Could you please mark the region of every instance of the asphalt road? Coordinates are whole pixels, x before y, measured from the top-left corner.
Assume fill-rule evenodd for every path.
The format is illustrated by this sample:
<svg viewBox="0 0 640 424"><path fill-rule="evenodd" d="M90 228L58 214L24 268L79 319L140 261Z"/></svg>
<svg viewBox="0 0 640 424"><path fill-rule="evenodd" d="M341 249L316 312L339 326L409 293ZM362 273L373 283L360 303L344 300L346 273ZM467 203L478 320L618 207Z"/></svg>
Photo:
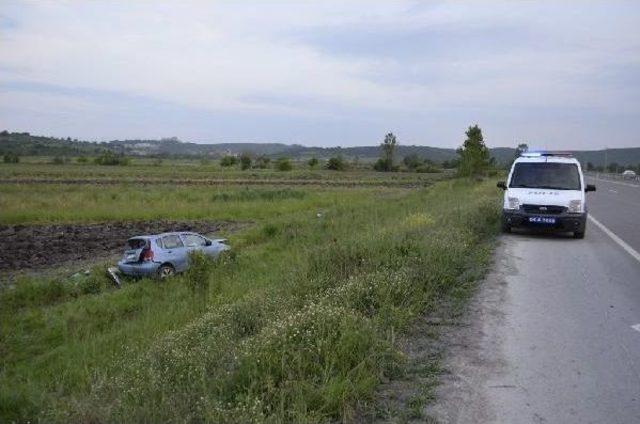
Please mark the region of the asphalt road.
<svg viewBox="0 0 640 424"><path fill-rule="evenodd" d="M635 250L640 252L640 184L621 181L614 181L598 179L588 177L586 182L596 185L597 189L596 193L587 193L587 204L590 215L606 226L610 230L621 238Z"/></svg>
<svg viewBox="0 0 640 424"><path fill-rule="evenodd" d="M585 240L576 240L569 237L520 233L502 236L497 253L496 265L481 289L461 330L453 335L451 354L444 366L451 372L438 392L441 400L434 413L442 422L480 423L640 423L640 258L634 257L633 251L640 251L640 188L607 181L595 181L598 192L588 194L589 212L601 225L589 220Z"/></svg>

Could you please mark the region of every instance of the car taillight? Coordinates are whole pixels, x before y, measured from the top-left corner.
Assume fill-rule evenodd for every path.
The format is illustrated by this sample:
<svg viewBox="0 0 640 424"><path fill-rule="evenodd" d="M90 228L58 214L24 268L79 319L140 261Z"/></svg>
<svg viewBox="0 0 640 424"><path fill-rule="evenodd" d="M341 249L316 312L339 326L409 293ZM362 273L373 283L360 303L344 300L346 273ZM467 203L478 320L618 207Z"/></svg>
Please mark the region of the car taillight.
<svg viewBox="0 0 640 424"><path fill-rule="evenodd" d="M143 249L140 255L140 261L145 261L143 262L152 261L154 257L154 253L152 249L151 251L151 248L146 248L144 249Z"/></svg>

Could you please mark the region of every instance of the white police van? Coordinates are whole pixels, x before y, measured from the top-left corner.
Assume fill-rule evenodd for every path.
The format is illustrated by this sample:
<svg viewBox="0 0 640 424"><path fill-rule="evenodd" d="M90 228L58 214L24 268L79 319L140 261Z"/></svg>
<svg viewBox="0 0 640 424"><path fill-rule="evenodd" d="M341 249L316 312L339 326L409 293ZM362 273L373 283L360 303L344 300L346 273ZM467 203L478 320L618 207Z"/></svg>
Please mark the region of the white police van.
<svg viewBox="0 0 640 424"><path fill-rule="evenodd" d="M502 225L503 231L510 232L514 227L547 229L562 232L572 232L575 238L583 238L585 234L587 213L585 192L596 191L595 185L585 184L580 163L571 154L555 152L525 152L515 160L509 173L507 183L500 181L497 185L505 191L504 196Z"/></svg>

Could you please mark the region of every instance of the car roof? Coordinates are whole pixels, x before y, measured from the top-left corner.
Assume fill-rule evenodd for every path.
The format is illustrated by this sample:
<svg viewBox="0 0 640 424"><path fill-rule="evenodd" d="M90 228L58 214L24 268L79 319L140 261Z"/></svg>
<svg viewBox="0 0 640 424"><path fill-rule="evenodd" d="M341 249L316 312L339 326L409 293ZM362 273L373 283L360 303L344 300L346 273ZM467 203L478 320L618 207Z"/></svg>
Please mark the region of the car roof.
<svg viewBox="0 0 640 424"><path fill-rule="evenodd" d="M178 232L168 232L151 235L142 235L130 237L129 240L133 239L148 238L158 238L166 236L175 235L179 235L188 234L197 235L203 237L202 235L194 232L188 231L182 231Z"/></svg>

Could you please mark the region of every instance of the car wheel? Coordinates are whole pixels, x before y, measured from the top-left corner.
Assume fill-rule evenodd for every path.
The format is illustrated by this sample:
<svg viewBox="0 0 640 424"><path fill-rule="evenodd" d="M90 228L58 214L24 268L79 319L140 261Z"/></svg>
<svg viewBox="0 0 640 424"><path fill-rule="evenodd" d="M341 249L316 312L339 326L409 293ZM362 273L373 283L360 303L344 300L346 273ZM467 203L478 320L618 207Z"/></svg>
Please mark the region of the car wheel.
<svg viewBox="0 0 640 424"><path fill-rule="evenodd" d="M165 279L174 275L175 275L175 270L173 266L169 264L163 264L158 268L157 275L159 279Z"/></svg>
<svg viewBox="0 0 640 424"><path fill-rule="evenodd" d="M573 233L573 237L576 239L583 239L585 236L585 231L578 232L578 231Z"/></svg>
<svg viewBox="0 0 640 424"><path fill-rule="evenodd" d="M507 233L511 233L511 226L505 223L503 223L502 226L502 232Z"/></svg>

